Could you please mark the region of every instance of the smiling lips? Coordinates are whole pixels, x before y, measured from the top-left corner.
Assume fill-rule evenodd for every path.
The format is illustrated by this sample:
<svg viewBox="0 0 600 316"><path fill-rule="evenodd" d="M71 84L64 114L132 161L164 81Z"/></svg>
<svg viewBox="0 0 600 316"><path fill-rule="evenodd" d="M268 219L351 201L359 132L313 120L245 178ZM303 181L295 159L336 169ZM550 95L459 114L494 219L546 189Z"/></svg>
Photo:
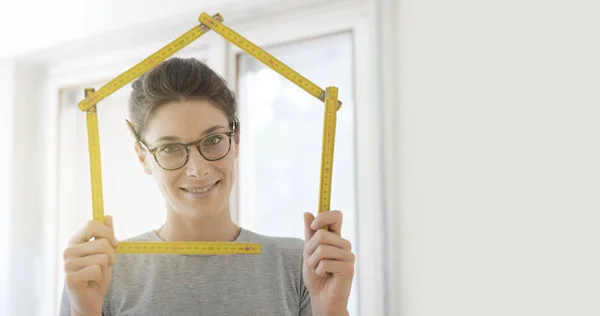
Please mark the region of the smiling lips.
<svg viewBox="0 0 600 316"><path fill-rule="evenodd" d="M190 196L194 198L203 198L209 195L211 191L220 184L220 181L216 181L216 182L206 186L198 186L182 187L181 189L185 192Z"/></svg>

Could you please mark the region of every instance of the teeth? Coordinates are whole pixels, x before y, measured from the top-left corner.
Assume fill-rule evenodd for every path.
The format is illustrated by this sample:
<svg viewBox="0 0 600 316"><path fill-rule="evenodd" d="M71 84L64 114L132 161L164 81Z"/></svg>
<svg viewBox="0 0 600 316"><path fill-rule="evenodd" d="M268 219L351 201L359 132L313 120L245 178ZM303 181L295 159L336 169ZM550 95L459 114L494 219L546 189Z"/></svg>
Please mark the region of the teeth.
<svg viewBox="0 0 600 316"><path fill-rule="evenodd" d="M194 193L203 193L209 191L214 185L215 184L206 187L193 189L185 189L188 191Z"/></svg>

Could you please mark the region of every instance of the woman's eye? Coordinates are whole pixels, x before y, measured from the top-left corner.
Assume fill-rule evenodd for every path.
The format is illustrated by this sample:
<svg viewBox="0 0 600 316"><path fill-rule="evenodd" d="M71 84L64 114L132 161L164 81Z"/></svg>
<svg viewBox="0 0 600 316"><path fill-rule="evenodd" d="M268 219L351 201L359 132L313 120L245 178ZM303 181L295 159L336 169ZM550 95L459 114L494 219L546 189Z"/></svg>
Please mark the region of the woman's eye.
<svg viewBox="0 0 600 316"><path fill-rule="evenodd" d="M214 145L219 143L221 141L222 137L223 136L217 135L210 137L206 140L206 144L210 145Z"/></svg>
<svg viewBox="0 0 600 316"><path fill-rule="evenodd" d="M177 145L167 145L161 148L161 150L162 152L167 153L176 153L182 150L181 146Z"/></svg>

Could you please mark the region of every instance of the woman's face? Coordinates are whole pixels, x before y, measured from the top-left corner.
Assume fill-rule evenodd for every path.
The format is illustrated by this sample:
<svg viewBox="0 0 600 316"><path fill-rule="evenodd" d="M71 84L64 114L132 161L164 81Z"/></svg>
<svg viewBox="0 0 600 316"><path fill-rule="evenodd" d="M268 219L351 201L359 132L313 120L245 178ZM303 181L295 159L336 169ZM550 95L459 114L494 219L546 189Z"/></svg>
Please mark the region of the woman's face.
<svg viewBox="0 0 600 316"><path fill-rule="evenodd" d="M238 146L239 134L236 133L231 139L231 149L227 155L220 160L208 161L200 155L196 146L191 147L187 163L178 170L165 170L159 166L153 156L136 145L138 156L146 172L153 176L165 198L168 210L191 219L206 219L215 217L224 211L229 212L229 198L235 178L234 163L239 153ZM188 100L183 102L173 102L159 107L152 112L148 120L143 140L150 149L165 145L176 143L189 143L197 141L210 134L222 132L231 132L231 128L225 114L209 100Z"/></svg>

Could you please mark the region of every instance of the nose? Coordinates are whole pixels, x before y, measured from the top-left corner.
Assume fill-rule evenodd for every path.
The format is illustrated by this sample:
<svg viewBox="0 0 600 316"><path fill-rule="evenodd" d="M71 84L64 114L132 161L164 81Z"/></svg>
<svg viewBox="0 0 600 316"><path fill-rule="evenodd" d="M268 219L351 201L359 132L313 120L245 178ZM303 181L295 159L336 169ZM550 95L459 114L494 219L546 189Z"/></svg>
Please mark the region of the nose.
<svg viewBox="0 0 600 316"><path fill-rule="evenodd" d="M186 165L186 175L190 177L200 179L208 175L210 167L209 161L206 160L200 153L198 147L192 146L190 150L188 161Z"/></svg>

